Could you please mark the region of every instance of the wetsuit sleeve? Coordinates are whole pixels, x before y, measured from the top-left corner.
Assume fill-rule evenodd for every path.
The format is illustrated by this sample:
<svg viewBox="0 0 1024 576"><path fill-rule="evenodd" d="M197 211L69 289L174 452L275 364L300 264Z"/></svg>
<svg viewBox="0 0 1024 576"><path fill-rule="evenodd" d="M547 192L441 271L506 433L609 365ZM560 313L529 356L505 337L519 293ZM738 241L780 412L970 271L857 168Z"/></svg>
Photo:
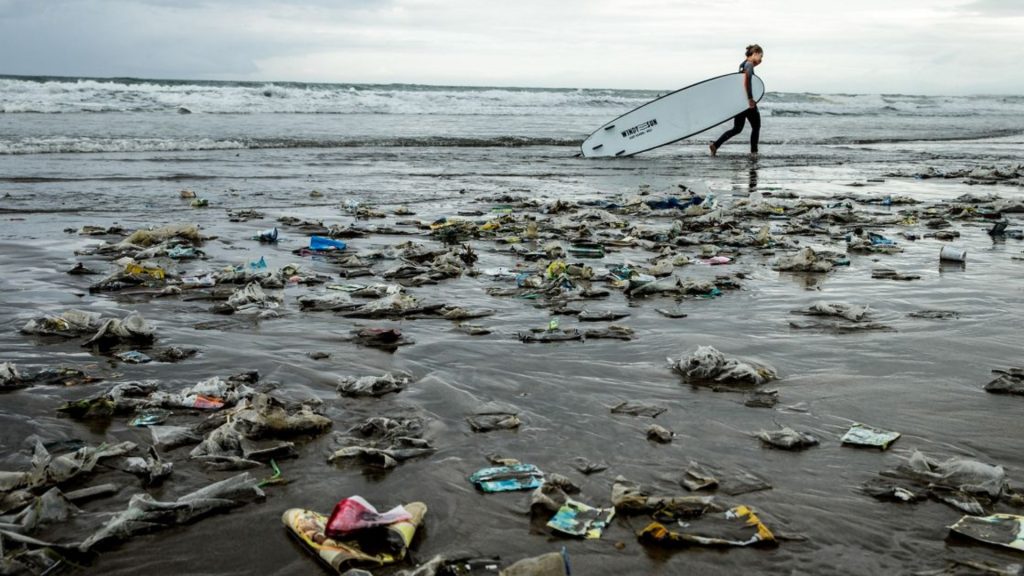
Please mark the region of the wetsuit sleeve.
<svg viewBox="0 0 1024 576"><path fill-rule="evenodd" d="M744 85L748 99L753 99L752 87L752 83L753 67L749 65L744 66Z"/></svg>

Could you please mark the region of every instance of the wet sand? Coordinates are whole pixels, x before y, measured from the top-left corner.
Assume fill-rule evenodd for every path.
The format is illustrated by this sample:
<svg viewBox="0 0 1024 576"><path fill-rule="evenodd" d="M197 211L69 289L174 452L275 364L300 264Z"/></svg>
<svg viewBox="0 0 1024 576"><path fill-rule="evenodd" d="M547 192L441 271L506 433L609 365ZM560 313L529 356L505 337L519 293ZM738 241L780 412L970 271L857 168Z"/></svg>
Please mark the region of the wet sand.
<svg viewBox="0 0 1024 576"><path fill-rule="evenodd" d="M439 451L384 473L326 462L335 445L330 433L300 445L298 458L280 462L288 485L267 488L268 500L187 526L138 537L102 553L85 573L306 574L319 570L279 523L282 510L300 506L327 512L337 500L356 493L383 507L420 499L430 508L412 558L465 551L512 560L568 547L575 574L869 574L893 574L940 568L949 560L1019 561L1019 554L947 539L948 528L962 513L935 501L901 505L875 501L857 488L915 448L936 456L966 456L1005 467L1010 480L1020 481L1024 460L1019 445L1021 399L985 393L991 369L1020 365L1019 327L1024 323L1022 240L993 241L977 221L954 222L969 253L966 266L940 266L938 240L902 241L899 226L881 229L906 249L899 255L850 255L851 264L824 275L772 271L769 257L745 248L728 267L693 264L674 271L685 279L743 272L742 288L717 298L680 301L687 318L668 319L654 310L677 305L672 298L627 299L619 291L586 307L627 311L637 339L527 345L518 341L517 331L548 325L550 311L528 300L488 296L486 289L509 283L467 276L409 290L422 300L495 309L495 316L472 321L492 329L486 337L461 334L446 320L365 321L298 309L295 299L310 288L286 287L279 318L201 331L194 325L218 319L207 302L88 294L91 278L64 274L78 260L105 271L107 263L73 254L101 240L62 231L87 225L135 227L192 221L217 238L203 246L210 259L182 267L215 269L264 257L272 269L294 262L337 278L336 266L290 253L308 238L284 226L276 248L248 240L283 215L348 225L344 201L359 200L389 213L404 204L427 222L465 210L490 210L504 194L541 199L610 200L649 184L652 194L678 193L678 184L708 184L723 204L746 198L753 191L827 201L837 195L906 195L931 203L970 193L1022 198L1020 186L969 186L957 180L890 178L889 171L921 169L938 157L954 157L957 144L923 145L914 161L898 161L883 148L843 151L840 159L796 152L751 164L734 146L712 161L691 147L610 163L572 159L572 148L369 149L113 154L81 158L56 155L3 165L44 181L4 181L0 193L0 253L0 359L23 367L76 366L104 376L107 382L68 388L38 386L0 396L0 470L23 469L31 456L24 439L149 442L149 434L119 417L100 427L57 416L55 409L65 400L89 397L120 381L155 379L170 390L251 368L280 385L274 394L289 400L319 399L338 433L373 415L419 415L429 419L427 434ZM647 520L618 516L601 540L579 541L555 536L528 515L529 493L481 494L465 479L497 453L568 476L582 485L581 501L608 506L612 481L618 474L665 494L685 493L677 481L691 460L726 470L742 468L769 480L774 489L722 499L751 506L776 534L796 537L770 549L689 549L672 552L639 544L635 535ZM157 328L158 344L199 347L199 356L176 364L127 365L89 352L76 341L41 340L17 333L29 318L73 307L120 317L137 310ZM770 410L745 407L743 394L720 393L684 383L666 364L700 345L712 345L728 355L767 363L779 372L780 405ZM791 312L820 300L865 304L894 331L839 334L793 329ZM408 390L378 399L343 399L335 390L338 378L403 370L414 378ZM206 472L188 461L186 448L169 452L176 472L153 496L171 498L231 474ZM518 430L473 434L464 418L490 400L517 406L524 424ZM389 353L342 341L355 324L396 325L416 343ZM888 453L842 447L838 440L853 421L904 433ZM677 433L668 445L652 443L644 436L651 419L612 415L608 409L623 400L651 402L669 409L654 421ZM821 446L796 453L763 448L755 433L784 425L814 432ZM140 483L126 474L103 470L86 483L114 481L124 486L117 496L85 504L88 514L120 510ZM352 252L366 252L410 240L436 246L430 237L374 236L347 240ZM481 269L515 263L494 241L473 241ZM922 277L912 283L872 279L871 270L881 263ZM647 260L651 253L626 247L591 266ZM608 462L609 470L585 477L570 466L577 456ZM926 308L957 311L958 319L932 320L907 317ZM995 143L965 165L1008 161ZM187 187L210 201L209 209L192 209L177 193ZM266 218L230 224L227 210L258 209ZM669 226L668 217L626 217L631 224ZM75 541L74 523L43 534ZM885 215L904 208L861 204L857 209ZM358 222L389 225L407 216ZM332 354L323 361L307 357L316 350ZM1024 224L1018 214L1008 214L1013 229Z"/></svg>

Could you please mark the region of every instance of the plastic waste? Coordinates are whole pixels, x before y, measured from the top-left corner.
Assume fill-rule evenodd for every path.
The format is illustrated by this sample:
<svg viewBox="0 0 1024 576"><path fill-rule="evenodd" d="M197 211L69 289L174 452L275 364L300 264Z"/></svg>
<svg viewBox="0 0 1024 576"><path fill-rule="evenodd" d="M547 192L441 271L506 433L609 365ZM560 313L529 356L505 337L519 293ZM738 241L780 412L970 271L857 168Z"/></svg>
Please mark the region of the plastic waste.
<svg viewBox="0 0 1024 576"><path fill-rule="evenodd" d="M657 424L653 424L646 430L646 435L649 440L659 443L670 443L675 434L666 428Z"/></svg>
<svg viewBox="0 0 1024 576"><path fill-rule="evenodd" d="M681 531L675 532L659 522L653 522L643 529L639 536L641 542L664 545L688 546L693 545L716 546L737 546L770 545L775 543L775 536L760 520L750 508L740 505L721 513L712 513L706 514L679 527Z"/></svg>
<svg viewBox="0 0 1024 576"><path fill-rule="evenodd" d="M475 432L488 432L496 430L505 430L516 429L521 425L521 421L518 417L516 413L501 407L485 407L480 409L473 415L466 418L471 428Z"/></svg>
<svg viewBox="0 0 1024 576"><path fill-rule="evenodd" d="M997 394L1005 394L1020 395L1024 396L1024 368L1012 368L1008 370L995 370L991 371L998 376L984 386L985 391Z"/></svg>
<svg viewBox="0 0 1024 576"><path fill-rule="evenodd" d="M400 521L407 521L412 519L412 515L401 505L382 513L360 496L356 495L339 501L335 506L325 526L325 534L331 538L340 539L350 536L354 533L365 529L393 524Z"/></svg>
<svg viewBox="0 0 1024 576"><path fill-rule="evenodd" d="M347 245L342 241L320 236L310 236L309 249L315 251L333 251L331 250L341 251L346 249Z"/></svg>
<svg viewBox="0 0 1024 576"><path fill-rule="evenodd" d="M543 483L544 475L536 466L529 464L520 464L513 466L506 466L485 468L473 473L469 478L470 482L486 493L535 489Z"/></svg>
<svg viewBox="0 0 1024 576"><path fill-rule="evenodd" d="M146 276L156 280L162 280L166 278L166 271L159 266L135 263L136 262L131 262L125 265L124 273L133 276Z"/></svg>
<svg viewBox="0 0 1024 576"><path fill-rule="evenodd" d="M726 384L759 385L777 379L776 372L770 367L749 362L743 362L734 358L726 358L724 354L710 346L699 346L694 352L675 361L669 358L669 363L675 370L694 383L707 382Z"/></svg>
<svg viewBox="0 0 1024 576"><path fill-rule="evenodd" d="M874 447L885 450L902 435L897 432L892 432L870 427L858 423L853 425L844 435L841 440L842 445L848 445Z"/></svg>
<svg viewBox="0 0 1024 576"><path fill-rule="evenodd" d="M139 364L151 362L152 358L138 351L133 350L124 352L116 353L115 357L124 362L134 364Z"/></svg>
<svg viewBox="0 0 1024 576"><path fill-rule="evenodd" d="M252 271L267 270L268 266L265 260L265 257L261 256L260 260L251 261L247 264L247 268Z"/></svg>
<svg viewBox="0 0 1024 576"><path fill-rule="evenodd" d="M985 543L1009 548L1024 552L1024 516L1008 514L994 514L989 516L980 517L974 516L964 516L950 528L951 532Z"/></svg>
<svg viewBox="0 0 1024 576"><path fill-rule="evenodd" d="M881 235L876 233L869 233L868 238L872 245L879 246L891 246L896 244L896 242Z"/></svg>
<svg viewBox="0 0 1024 576"><path fill-rule="evenodd" d="M276 243L279 238L279 234L278 229L275 227L270 229L264 230L258 233L254 238L255 239L262 243Z"/></svg>
<svg viewBox="0 0 1024 576"><path fill-rule="evenodd" d="M164 460L160 457L155 448L151 446L148 451L147 457L130 457L125 459L124 464L124 471L141 477L146 485L155 485L160 483L173 472L173 463Z"/></svg>
<svg viewBox="0 0 1024 576"><path fill-rule="evenodd" d="M155 339L154 329L137 313L133 312L123 319L108 319L103 323L92 337L84 342L83 346L96 345L102 347L122 343L152 343Z"/></svg>
<svg viewBox="0 0 1024 576"><path fill-rule="evenodd" d="M409 383L409 378L405 377L397 378L391 373L386 373L381 376L347 377L341 379L337 387L337 391L345 396L356 397L377 397L392 393L401 392Z"/></svg>
<svg viewBox="0 0 1024 576"><path fill-rule="evenodd" d="M197 253L196 248L183 246L174 246L167 250L167 257L174 259L191 259L197 257Z"/></svg>
<svg viewBox="0 0 1024 576"><path fill-rule="evenodd" d="M212 274L207 274L203 276L190 276L182 277L181 281L184 288L189 288L212 287L216 285L216 280Z"/></svg>
<svg viewBox="0 0 1024 576"><path fill-rule="evenodd" d="M578 243L571 245L568 251L570 255L580 258L603 258L605 254L605 249L601 244L591 243Z"/></svg>
<svg viewBox="0 0 1024 576"><path fill-rule="evenodd" d="M558 532L587 539L598 539L614 517L615 511L614 507L610 508L596 508L568 498L565 503L547 524L547 526Z"/></svg>
<svg viewBox="0 0 1024 576"><path fill-rule="evenodd" d="M427 506L421 502L413 502L403 505L412 518L389 525L376 534L374 540L367 542L356 539L335 540L326 535L327 517L313 511L295 508L287 510L282 514L282 521L288 530L319 559L329 567L340 573L345 569L354 565L365 564L381 566L395 563L405 558L409 546L427 511Z"/></svg>
<svg viewBox="0 0 1024 576"><path fill-rule="evenodd" d="M902 461L892 475L934 485L951 488L970 494L979 494L998 499L1003 492L1006 475L1002 466L995 466L970 459L953 457L941 463L916 450L911 455Z"/></svg>
<svg viewBox="0 0 1024 576"><path fill-rule="evenodd" d="M965 262L966 260L967 252L965 248L961 247L957 247L950 245L944 245L940 251L940 260L954 262Z"/></svg>
<svg viewBox="0 0 1024 576"><path fill-rule="evenodd" d="M794 255L785 257L781 257L776 260L774 264L774 268L780 271L825 273L832 270L833 264L831 259L817 253L810 247L805 247Z"/></svg>
<svg viewBox="0 0 1024 576"><path fill-rule="evenodd" d="M561 552L554 552L535 557L520 560L500 571L497 576L572 576L571 567L567 550L564 546Z"/></svg>
<svg viewBox="0 0 1024 576"><path fill-rule="evenodd" d="M148 427L162 424L168 420L173 414L170 410L156 408L154 409L148 409L140 413L130 421L130 425L136 427Z"/></svg>
<svg viewBox="0 0 1024 576"><path fill-rule="evenodd" d="M763 431L758 434L758 438L765 444L777 448L788 450L800 450L818 445L820 441L811 434L799 432L789 427L785 427L776 431Z"/></svg>
<svg viewBox="0 0 1024 576"><path fill-rule="evenodd" d="M81 551L88 551L103 543L125 540L138 533L149 532L191 522L214 513L237 507L251 501L265 497L264 493L258 486L258 481L246 472L212 484L168 502L157 501L147 493L133 495L127 508L114 516L102 527L79 545Z"/></svg>
<svg viewBox="0 0 1024 576"><path fill-rule="evenodd" d="M623 401L610 409L612 414L624 414L634 416L642 416L655 418L668 410L667 408L650 404L630 401Z"/></svg>

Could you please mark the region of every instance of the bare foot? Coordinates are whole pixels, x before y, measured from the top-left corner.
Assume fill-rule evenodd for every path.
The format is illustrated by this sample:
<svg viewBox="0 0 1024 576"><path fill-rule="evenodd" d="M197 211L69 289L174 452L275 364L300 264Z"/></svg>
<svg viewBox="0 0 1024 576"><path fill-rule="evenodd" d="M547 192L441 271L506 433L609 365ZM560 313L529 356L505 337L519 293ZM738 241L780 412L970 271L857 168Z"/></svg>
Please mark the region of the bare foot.
<svg viewBox="0 0 1024 576"><path fill-rule="evenodd" d="M716 156L717 152L717 147L714 142L710 142L709 145L710 153L712 157Z"/></svg>

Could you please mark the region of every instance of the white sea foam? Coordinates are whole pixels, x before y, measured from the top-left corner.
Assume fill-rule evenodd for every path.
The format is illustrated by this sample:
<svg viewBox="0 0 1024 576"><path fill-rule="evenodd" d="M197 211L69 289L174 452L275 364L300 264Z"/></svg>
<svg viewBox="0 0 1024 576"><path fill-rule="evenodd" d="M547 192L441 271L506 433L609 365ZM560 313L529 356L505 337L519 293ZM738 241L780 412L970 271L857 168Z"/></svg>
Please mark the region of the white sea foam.
<svg viewBox="0 0 1024 576"><path fill-rule="evenodd" d="M78 79L44 79L0 78L0 111L7 113L135 112L176 112L182 107L194 113L221 114L271 114L286 113L319 114L486 115L514 116L545 114L606 116L610 113L627 111L657 96L659 92L585 89L471 88L394 85L192 82ZM1024 114L1024 97L994 96L940 96L811 94L769 92L760 107L768 114L781 116L808 115L870 115L929 116L1008 115Z"/></svg>

